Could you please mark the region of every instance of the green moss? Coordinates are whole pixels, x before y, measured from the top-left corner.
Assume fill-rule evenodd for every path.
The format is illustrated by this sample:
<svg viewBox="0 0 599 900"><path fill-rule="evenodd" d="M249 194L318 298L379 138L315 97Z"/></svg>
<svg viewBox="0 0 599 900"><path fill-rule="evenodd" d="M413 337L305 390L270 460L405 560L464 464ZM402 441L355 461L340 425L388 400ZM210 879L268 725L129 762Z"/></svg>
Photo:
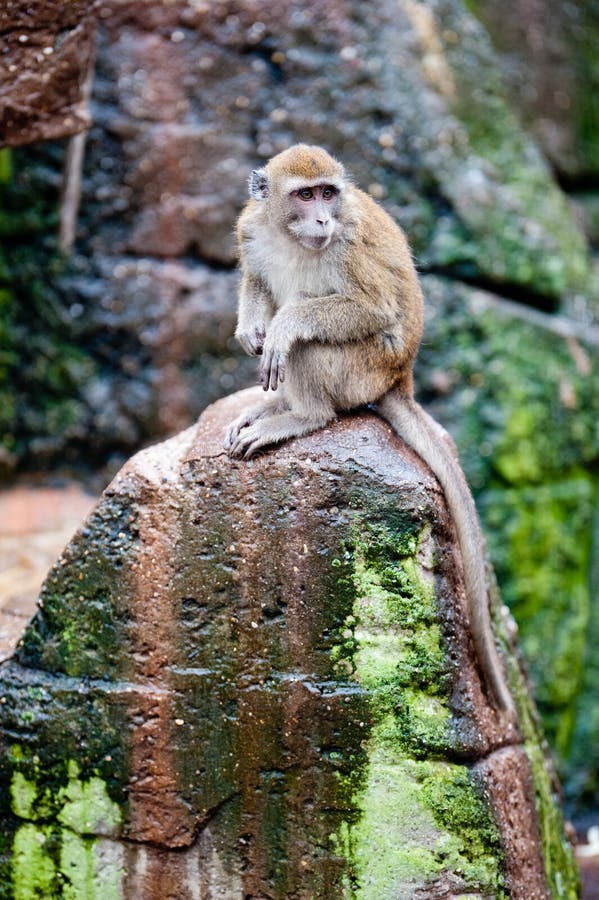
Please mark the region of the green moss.
<svg viewBox="0 0 599 900"><path fill-rule="evenodd" d="M11 786L12 806L13 812L19 817L28 819L37 818L37 812L35 808L37 797L37 789L36 785L29 781L22 773L17 771L14 774Z"/></svg>
<svg viewBox="0 0 599 900"><path fill-rule="evenodd" d="M503 868L503 856L497 829L487 806L465 767L441 762L415 762L393 751L387 743L379 744L376 729L371 738L367 781L356 798L362 814L356 823L331 838L351 861L348 877L349 896L362 900L393 900L401 896L410 896L415 890L433 882L444 872L452 872L465 889L471 888L499 899L507 897Z"/></svg>
<svg viewBox="0 0 599 900"><path fill-rule="evenodd" d="M536 695L544 714L545 727L562 760L568 757L572 743L575 704L583 683L585 648L591 609L588 575L590 560L595 487L591 478L582 471L577 477L557 483L514 490L492 491L486 493L481 504L494 562L503 587L503 596L513 610L519 623L523 649L533 668Z"/></svg>
<svg viewBox="0 0 599 900"><path fill-rule="evenodd" d="M479 886L483 891L494 889L496 898L506 897L503 867L503 854L499 833L491 812L478 787L473 781L467 767L446 763L428 763L420 763L416 774L421 785L421 803L432 812L435 823L446 833L437 846L437 853L446 868L462 875L467 884Z"/></svg>
<svg viewBox="0 0 599 900"><path fill-rule="evenodd" d="M410 884L414 887L421 885L435 877L442 868L441 860L435 856L435 848L442 834L436 826L432 815L419 801L420 789L410 770L408 761L391 751L389 747L377 747L371 744L369 757L368 778L364 789L355 799L362 813L358 822L350 827L343 842L343 851L350 860L350 877L355 897L361 900L392 900L399 896L407 896L406 890Z"/></svg>
<svg viewBox="0 0 599 900"><path fill-rule="evenodd" d="M79 778L80 771L76 762L71 760L68 764L68 784L60 793L59 798L63 805L58 817L59 821L79 834L96 834L109 835L118 833L122 818L119 806L111 800L107 793L106 786L102 779L94 777L84 781Z"/></svg>
<svg viewBox="0 0 599 900"><path fill-rule="evenodd" d="M14 839L12 862L12 879L14 900L51 900L60 896L57 878L57 868L53 858L53 831L48 827L28 823L19 828Z"/></svg>
<svg viewBox="0 0 599 900"><path fill-rule="evenodd" d="M393 747L418 756L448 748L447 725L449 714L445 692L446 670L440 632L436 619L436 606L433 581L425 575L417 557L427 545L430 537L426 528L420 532L402 523L397 530L388 523L369 523L360 529L353 551L353 579L356 596L353 612L353 636L346 650L350 653L354 675L370 693L370 706L379 724L379 736Z"/></svg>
<svg viewBox="0 0 599 900"><path fill-rule="evenodd" d="M360 811L333 838L350 863L347 878L347 897L383 899L409 895L447 871L454 873L463 885L504 898L501 850L497 830L487 806L465 767L437 761L417 762L418 758L450 753L449 711L445 687L446 671L431 570L429 530L406 521L392 521L360 523L350 554L355 597L352 614L348 616L333 658L349 660L351 676L367 690L372 726L366 745L368 759L365 776L348 784L352 808Z"/></svg>
<svg viewBox="0 0 599 900"><path fill-rule="evenodd" d="M68 299L59 286L59 279L67 264L57 249L58 199L54 175L60 164L62 150L59 145L48 145L44 151L26 149L14 151L0 150L0 339L0 444L16 460L32 451L50 456L64 449L65 445L85 436L89 415L82 393L83 388L98 371L97 364L90 354L78 346L72 335Z"/></svg>
<svg viewBox="0 0 599 900"><path fill-rule="evenodd" d="M36 754L24 754L19 744L13 744L9 749L7 761L12 772L9 791L12 811L18 818L36 822L48 821L55 815L59 805L57 798L58 785L62 782L51 779L47 784L41 773L41 760Z"/></svg>
<svg viewBox="0 0 599 900"><path fill-rule="evenodd" d="M14 900L52 899L75 900L111 900L119 897L122 868L118 845L108 844L101 853L96 835L117 835L122 819L120 807L109 797L105 782L96 775L82 780L78 764L71 759L67 764L67 785L53 790L44 780L38 761L33 763L40 781L28 778L18 769L13 772L11 787L12 809L17 818L26 821L17 828L13 839L11 873ZM19 746L13 746L10 755L14 765L23 765L26 761Z"/></svg>
<svg viewBox="0 0 599 900"><path fill-rule="evenodd" d="M115 845L82 838L63 829L60 858L60 870L65 880L62 896L65 900L119 900L123 897L122 884L124 872L123 862L119 854L121 849Z"/></svg>
<svg viewBox="0 0 599 900"><path fill-rule="evenodd" d="M124 872L120 848L116 845L104 844L100 841L82 837L66 828L58 830L52 827L27 823L18 829L14 838L11 875L12 887L11 900L100 900L118 900L122 895L121 883Z"/></svg>
<svg viewBox="0 0 599 900"><path fill-rule="evenodd" d="M14 769L11 784L12 810L17 817L33 821L53 817L79 834L113 834L117 832L122 818L119 806L109 798L104 780L96 776L81 780L79 764L70 759L66 765L67 785L54 790L44 782L39 760L34 757L33 766L38 778L28 778L18 769ZM25 760L19 746L15 744L10 753L14 766L24 765Z"/></svg>

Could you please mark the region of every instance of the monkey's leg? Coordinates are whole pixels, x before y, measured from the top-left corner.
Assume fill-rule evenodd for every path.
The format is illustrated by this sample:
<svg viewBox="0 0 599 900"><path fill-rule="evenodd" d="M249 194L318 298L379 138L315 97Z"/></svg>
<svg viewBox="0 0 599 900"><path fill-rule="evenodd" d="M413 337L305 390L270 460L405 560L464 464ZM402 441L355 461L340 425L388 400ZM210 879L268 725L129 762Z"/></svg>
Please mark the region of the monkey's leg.
<svg viewBox="0 0 599 900"><path fill-rule="evenodd" d="M276 414L258 420L240 431L229 450L231 456L249 459L262 447L280 442L309 433L323 427L335 417L334 411L323 409L322 413L309 416L302 416L289 411Z"/></svg>
<svg viewBox="0 0 599 900"><path fill-rule="evenodd" d="M283 411L287 406L286 400L284 394L276 396L270 396L266 399L252 406L237 417L230 425L227 430L224 446L229 451L242 429L252 424L260 419Z"/></svg>
<svg viewBox="0 0 599 900"><path fill-rule="evenodd" d="M330 395L330 370L322 364L325 358L330 362L329 357L337 357L340 353L339 349L307 343L295 345L289 356L284 390L287 401L287 409L259 419L240 429L229 450L231 456L249 458L262 447L307 434L324 426L335 418L335 407ZM282 391L279 385L277 393Z"/></svg>

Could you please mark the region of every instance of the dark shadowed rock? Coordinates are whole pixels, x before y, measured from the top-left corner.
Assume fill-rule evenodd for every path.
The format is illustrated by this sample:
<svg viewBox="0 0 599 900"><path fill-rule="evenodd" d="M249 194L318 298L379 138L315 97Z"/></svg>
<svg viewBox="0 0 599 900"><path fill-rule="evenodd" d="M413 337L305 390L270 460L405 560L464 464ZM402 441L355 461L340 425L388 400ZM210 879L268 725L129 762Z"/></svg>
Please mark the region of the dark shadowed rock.
<svg viewBox="0 0 599 900"><path fill-rule="evenodd" d="M494 616L520 715L519 728L502 720L488 703L473 656L455 537L439 486L420 461L374 413L350 417L247 462L232 462L222 450L225 426L256 394L251 390L210 406L196 427L133 458L110 485L96 509L53 567L16 657L0 669L1 784L4 795L2 878L16 896L76 896L141 898L292 898L441 898L459 895L533 900L577 896L577 880L526 689L512 648L513 630L506 612L494 603Z"/></svg>

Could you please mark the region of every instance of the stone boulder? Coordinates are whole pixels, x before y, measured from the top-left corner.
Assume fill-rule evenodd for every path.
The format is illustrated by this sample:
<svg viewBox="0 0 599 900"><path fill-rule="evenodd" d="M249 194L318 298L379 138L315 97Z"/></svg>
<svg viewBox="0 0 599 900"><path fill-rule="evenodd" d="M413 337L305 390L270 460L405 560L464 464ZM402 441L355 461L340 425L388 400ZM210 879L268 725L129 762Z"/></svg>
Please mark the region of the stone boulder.
<svg viewBox="0 0 599 900"><path fill-rule="evenodd" d="M23 0L7 0L0 10L0 145L17 146L36 141L66 137L86 129L91 123L83 86L93 63L98 0L71 0L67 3L56 0L43 0L34 4Z"/></svg>
<svg viewBox="0 0 599 900"><path fill-rule="evenodd" d="M577 897L577 878L537 724L514 648L514 626L494 595L493 616L519 714L519 725L504 720L489 704L473 656L455 536L439 485L415 454L373 413L350 417L247 462L230 461L222 448L225 426L257 393L252 389L210 406L196 427L137 455L123 468L49 574L34 617L14 658L0 667L0 785L3 796L1 876L5 896L207 900L214 898L389 898L495 897L528 900Z"/></svg>

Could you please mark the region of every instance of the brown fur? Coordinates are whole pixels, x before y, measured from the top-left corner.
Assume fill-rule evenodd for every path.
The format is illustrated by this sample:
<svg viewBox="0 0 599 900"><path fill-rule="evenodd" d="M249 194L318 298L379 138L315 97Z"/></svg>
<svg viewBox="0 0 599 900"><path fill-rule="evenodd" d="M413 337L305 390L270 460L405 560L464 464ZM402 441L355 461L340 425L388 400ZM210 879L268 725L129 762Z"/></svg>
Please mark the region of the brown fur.
<svg viewBox="0 0 599 900"><path fill-rule="evenodd" d="M321 147L300 144L287 149L271 159L266 167L270 182L278 182L282 179L290 176L301 177L306 183L318 178L325 179L329 177L335 178L344 175L343 167Z"/></svg>
<svg viewBox="0 0 599 900"><path fill-rule="evenodd" d="M404 233L373 199L346 181L342 166L321 148L297 144L272 159L264 169L254 174L261 190L242 212L238 225L242 277L237 335L246 352L261 355L263 389L276 392L231 424L225 444L231 456L249 457L262 447L313 431L331 421L337 412L375 403L397 432L423 457L440 481L455 522L462 553L472 632L478 657L487 682L500 708L511 714L513 707L493 638L489 616L484 563L484 543L472 497L458 462L440 426L413 400L413 364L423 332L423 298ZM290 192L303 182L306 187L328 183L340 185L340 194L329 204L333 220L331 240L323 250L305 249L302 234L313 233L318 224L307 205L300 224L293 233L290 223Z"/></svg>

